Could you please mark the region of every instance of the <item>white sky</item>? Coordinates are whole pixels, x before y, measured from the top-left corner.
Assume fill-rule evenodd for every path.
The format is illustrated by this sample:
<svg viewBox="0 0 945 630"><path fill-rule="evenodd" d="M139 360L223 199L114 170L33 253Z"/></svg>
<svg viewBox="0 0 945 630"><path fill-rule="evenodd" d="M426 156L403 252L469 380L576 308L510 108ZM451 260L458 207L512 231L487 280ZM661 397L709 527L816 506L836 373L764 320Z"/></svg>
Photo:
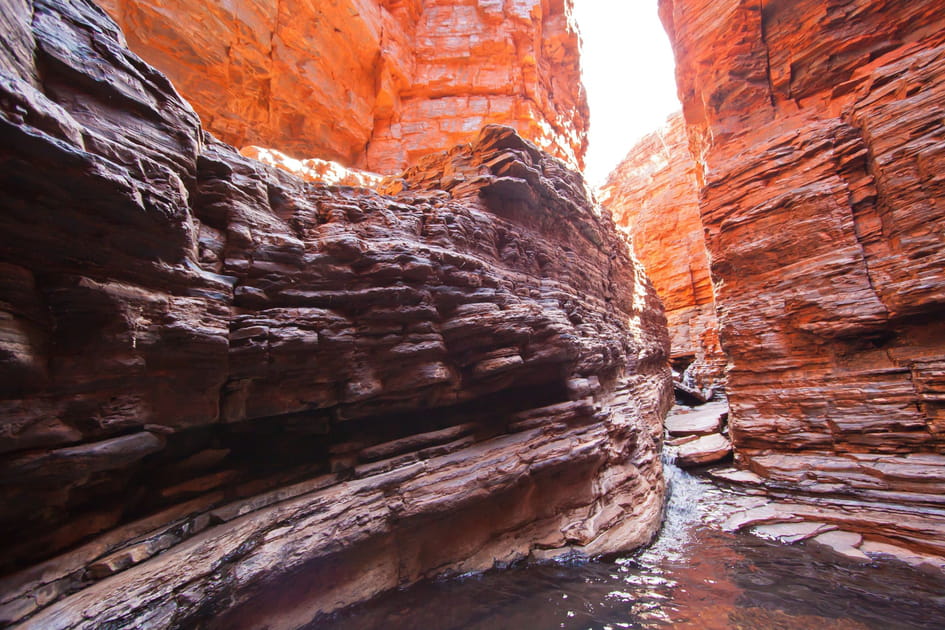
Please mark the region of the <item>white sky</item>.
<svg viewBox="0 0 945 630"><path fill-rule="evenodd" d="M585 176L592 187L602 184L607 175L641 137L661 126L669 114L681 108L677 99L672 50L657 13L657 0L574 0L575 14L583 40L582 65L591 118Z"/></svg>

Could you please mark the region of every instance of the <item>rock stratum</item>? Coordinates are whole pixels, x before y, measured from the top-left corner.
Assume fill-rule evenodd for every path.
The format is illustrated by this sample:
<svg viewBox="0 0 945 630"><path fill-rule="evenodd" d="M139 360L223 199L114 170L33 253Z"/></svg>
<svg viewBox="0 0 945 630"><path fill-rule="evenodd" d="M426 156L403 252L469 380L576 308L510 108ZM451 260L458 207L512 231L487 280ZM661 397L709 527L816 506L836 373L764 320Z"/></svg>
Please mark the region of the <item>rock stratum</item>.
<svg viewBox="0 0 945 630"><path fill-rule="evenodd" d="M941 115L945 94L945 4L936 0L772 1L742 0L660 0L660 11L676 51L678 83L700 190L700 211L718 304L721 343L729 359L727 387L731 407L730 426L739 465L752 471L797 514L861 532L875 539L945 555L945 126Z"/></svg>
<svg viewBox="0 0 945 630"><path fill-rule="evenodd" d="M523 136L577 168L584 164L588 112L579 67L579 39L571 15L571 0L343 0L329 3L306 0L236 0L228 2L193 2L189 0L102 0L101 4L124 29L131 49L166 74L199 114L207 130L238 148L252 144L276 149L295 157L335 160L346 166L394 174L423 155L462 143L487 123L512 125Z"/></svg>
<svg viewBox="0 0 945 630"><path fill-rule="evenodd" d="M601 202L612 212L615 222L630 235L636 256L643 264L665 307L671 341L671 357L675 368L685 372L688 382L701 389L724 384L726 358L720 347L714 297L699 207L699 190L695 163L689 151L686 124L680 112L671 116L664 127L646 136L630 150L625 158L609 175L600 192Z"/></svg>
<svg viewBox="0 0 945 630"><path fill-rule="evenodd" d="M312 617L424 577L576 551L592 555L648 542L659 524L663 494L659 449L671 393L665 320L659 300L607 215L591 204L582 178L505 127L487 126L471 143L428 157L398 176L365 188L313 184L244 156L211 136L164 76L126 49L119 28L87 0L10 0L0 19L5 44L0 50L0 268L0 572L0 623L22 628L181 627L300 627Z"/></svg>

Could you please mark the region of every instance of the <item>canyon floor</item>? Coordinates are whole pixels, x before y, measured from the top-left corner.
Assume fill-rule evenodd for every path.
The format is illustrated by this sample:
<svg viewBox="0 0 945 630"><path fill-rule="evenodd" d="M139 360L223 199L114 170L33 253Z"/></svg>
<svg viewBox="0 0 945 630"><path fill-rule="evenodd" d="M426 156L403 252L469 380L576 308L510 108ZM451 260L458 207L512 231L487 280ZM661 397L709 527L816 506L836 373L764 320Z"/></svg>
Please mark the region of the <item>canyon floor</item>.
<svg viewBox="0 0 945 630"><path fill-rule="evenodd" d="M785 532L760 525L734 533L727 524L732 514L759 507L766 500L714 479L711 473L724 472L724 465L688 471L667 463L669 491L666 514L659 536L652 546L632 554L610 556L592 562L577 558L540 564L522 565L454 579L426 582L409 589L388 594L362 606L314 619L307 629L350 630L432 628L447 630L533 629L647 629L678 628L690 630L821 630L826 627L842 630L939 630L945 623L945 575L933 562L920 566L878 551L870 551L868 559L849 557L804 535L789 543Z"/></svg>

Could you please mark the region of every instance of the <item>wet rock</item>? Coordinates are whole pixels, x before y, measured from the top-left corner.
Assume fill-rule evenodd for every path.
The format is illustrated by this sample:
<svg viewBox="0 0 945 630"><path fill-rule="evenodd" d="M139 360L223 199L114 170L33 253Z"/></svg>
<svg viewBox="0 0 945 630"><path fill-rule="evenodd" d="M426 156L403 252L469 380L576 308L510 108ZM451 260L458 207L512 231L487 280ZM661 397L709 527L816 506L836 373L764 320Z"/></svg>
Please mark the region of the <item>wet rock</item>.
<svg viewBox="0 0 945 630"><path fill-rule="evenodd" d="M812 543L828 548L834 552L848 559L863 562L870 562L870 558L858 548L862 541L862 536L853 532L839 531L830 531L816 536L811 539Z"/></svg>
<svg viewBox="0 0 945 630"><path fill-rule="evenodd" d="M780 506L767 501L761 504L734 513L723 522L722 526L725 531L737 531L750 526L772 523L790 522L795 523L800 522L800 518L794 516Z"/></svg>
<svg viewBox="0 0 945 630"><path fill-rule="evenodd" d="M788 544L803 541L821 534L835 530L835 526L819 522L791 522L789 523L776 523L756 526L751 529L752 533L761 537L774 540Z"/></svg>
<svg viewBox="0 0 945 630"><path fill-rule="evenodd" d="M928 569L935 571L945 571L945 559L939 556L917 553L901 546L870 540L866 540L860 545L859 549L871 557L880 557L893 558L906 563L914 567Z"/></svg>

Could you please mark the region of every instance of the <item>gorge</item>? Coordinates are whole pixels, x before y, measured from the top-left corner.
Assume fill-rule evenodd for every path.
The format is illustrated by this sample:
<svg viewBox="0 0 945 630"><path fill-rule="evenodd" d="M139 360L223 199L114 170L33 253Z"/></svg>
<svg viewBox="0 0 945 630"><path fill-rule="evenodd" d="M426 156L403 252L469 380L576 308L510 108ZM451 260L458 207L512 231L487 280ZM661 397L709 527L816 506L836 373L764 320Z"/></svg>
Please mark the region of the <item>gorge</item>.
<svg viewBox="0 0 945 630"><path fill-rule="evenodd" d="M933 593L945 580L945 7L938 1L659 0L660 14L674 47L682 112L630 151L595 199L582 177L589 116L580 77L580 43L568 0L248 0L193 2L166 0L6 0L0 19L0 179L0 525L0 625L23 628L297 628L330 623L332 612L429 579L565 558L608 558L651 544L669 513L652 554L689 538L750 555L816 559L824 546L846 561L898 557L928 573L895 573L918 586L903 610L925 609L932 628L945 617ZM735 458L707 471L721 487L682 495L692 481L665 458L664 426L673 398L673 368L699 390L718 393L728 403L726 439ZM812 608L772 617L770 602L720 610L700 627L820 626L831 616ZM796 546L745 546L735 534L706 535L673 525L680 500L697 504L718 531L743 529ZM872 627L895 607L838 617L845 628ZM864 567L851 593L874 587L883 565ZM926 627L921 614L907 613L901 627ZM664 508L668 475L678 501Z"/></svg>

